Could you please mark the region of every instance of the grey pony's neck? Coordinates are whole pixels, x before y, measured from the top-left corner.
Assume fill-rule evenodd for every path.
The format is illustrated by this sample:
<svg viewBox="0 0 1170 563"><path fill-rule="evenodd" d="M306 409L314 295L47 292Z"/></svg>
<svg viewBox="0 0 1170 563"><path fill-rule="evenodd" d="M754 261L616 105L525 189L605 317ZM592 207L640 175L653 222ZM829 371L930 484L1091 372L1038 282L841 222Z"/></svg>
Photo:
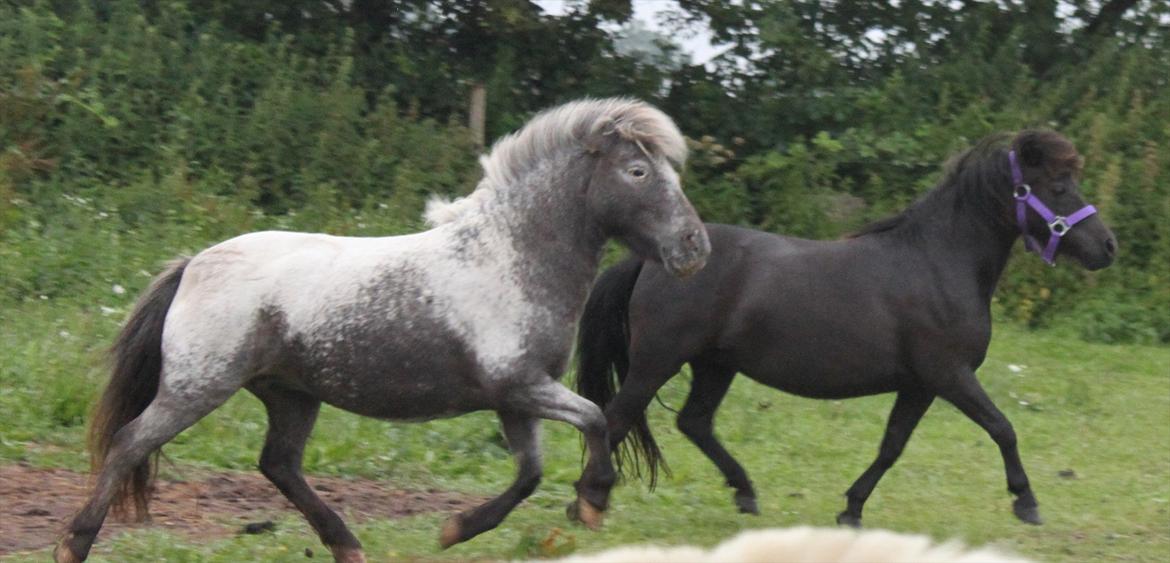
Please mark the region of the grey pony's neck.
<svg viewBox="0 0 1170 563"><path fill-rule="evenodd" d="M580 154L567 153L554 156L543 165L537 166L523 174L485 203L483 210L486 219L482 228L492 229L510 242L518 259L511 272L530 302L543 305L559 320L576 322L598 270L606 237L586 211L586 191L594 161Z"/></svg>

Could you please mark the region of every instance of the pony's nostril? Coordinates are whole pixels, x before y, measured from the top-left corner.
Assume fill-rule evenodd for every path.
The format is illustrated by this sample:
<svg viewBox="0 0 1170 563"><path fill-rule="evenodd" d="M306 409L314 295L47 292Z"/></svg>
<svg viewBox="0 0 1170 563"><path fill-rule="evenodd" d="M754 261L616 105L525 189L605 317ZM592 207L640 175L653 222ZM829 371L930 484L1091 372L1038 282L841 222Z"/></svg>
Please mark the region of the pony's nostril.
<svg viewBox="0 0 1170 563"><path fill-rule="evenodd" d="M1112 238L1108 238L1105 242L1105 247L1108 254L1112 256L1116 253L1117 247L1115 240Z"/></svg>

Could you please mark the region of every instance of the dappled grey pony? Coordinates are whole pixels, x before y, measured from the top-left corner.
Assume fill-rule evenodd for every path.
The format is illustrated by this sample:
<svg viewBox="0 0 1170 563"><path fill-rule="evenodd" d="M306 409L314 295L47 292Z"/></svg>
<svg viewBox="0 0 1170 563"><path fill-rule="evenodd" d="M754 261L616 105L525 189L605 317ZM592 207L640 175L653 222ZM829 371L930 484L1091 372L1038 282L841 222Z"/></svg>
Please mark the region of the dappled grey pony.
<svg viewBox="0 0 1170 563"><path fill-rule="evenodd" d="M657 390L689 362L693 376L690 393L677 419L678 428L719 466L741 511L757 513L756 494L745 471L713 435L713 418L737 371L774 388L810 398L837 399L892 392L897 394L877 458L846 493L847 507L838 517L839 524L860 525L863 505L879 480L898 458L916 425L937 396L948 401L988 432L1002 453L1015 514L1025 522L1040 523L1038 505L1021 462L1013 427L984 391L974 373L984 360L991 336L990 300L1017 238L1050 263L1065 254L1092 271L1110 265L1117 247L1113 235L1077 191L1081 159L1069 140L1049 131L1025 131L1012 138L994 135L953 160L940 184L900 214L877 222L844 241L810 241L724 225L708 225L713 257L702 273L682 282L664 274L662 269L635 258L616 265L601 275L586 305L579 336L578 392L604 407L621 471L623 450L617 448L633 428L633 465L648 461L652 485L661 457L643 413ZM622 384L615 397L615 379Z"/></svg>
<svg viewBox="0 0 1170 563"><path fill-rule="evenodd" d="M96 483L88 503L72 521L55 554L58 562L85 559L111 504L132 500L139 515L145 515L153 452L244 388L256 395L268 410L269 428L259 468L306 517L337 560L364 561L359 541L306 483L301 472L302 453L322 401L357 414L392 420L423 420L487 409L497 411L519 467L515 483L499 497L447 520L439 539L444 548L494 528L540 481L539 418L566 421L581 430L590 449L589 478L577 482L576 516L591 528L599 526L615 478L608 455L605 420L599 408L556 382L566 366L577 321L596 273L605 241L612 236L679 276L701 269L710 249L705 230L681 190L676 171L687 155L683 138L668 116L637 100L613 99L573 102L538 115L520 131L499 141L482 160L485 176L472 194L454 202L431 201L426 217L434 229L404 237L362 238L265 231L231 239L171 265L143 295L113 348L114 369L90 430Z"/></svg>

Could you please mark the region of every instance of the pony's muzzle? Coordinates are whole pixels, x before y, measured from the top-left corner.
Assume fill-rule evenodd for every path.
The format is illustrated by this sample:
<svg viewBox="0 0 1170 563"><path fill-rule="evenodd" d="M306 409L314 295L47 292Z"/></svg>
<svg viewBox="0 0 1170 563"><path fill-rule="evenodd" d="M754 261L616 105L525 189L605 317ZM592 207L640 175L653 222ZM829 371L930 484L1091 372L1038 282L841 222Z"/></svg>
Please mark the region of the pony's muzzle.
<svg viewBox="0 0 1170 563"><path fill-rule="evenodd" d="M680 278L686 278L702 269L705 265L711 249L710 242L705 228L701 225L695 228L687 230L673 245L660 247L660 254L663 264L669 273Z"/></svg>
<svg viewBox="0 0 1170 563"><path fill-rule="evenodd" d="M1106 253L1111 259L1116 257L1117 251L1117 244L1115 239L1111 236L1105 239L1104 244Z"/></svg>
<svg viewBox="0 0 1170 563"><path fill-rule="evenodd" d="M1108 267L1115 261L1118 251L1118 246L1115 238L1111 235L1101 241L1100 251L1093 253L1093 256L1081 259L1082 265L1087 269L1091 271L1099 270Z"/></svg>

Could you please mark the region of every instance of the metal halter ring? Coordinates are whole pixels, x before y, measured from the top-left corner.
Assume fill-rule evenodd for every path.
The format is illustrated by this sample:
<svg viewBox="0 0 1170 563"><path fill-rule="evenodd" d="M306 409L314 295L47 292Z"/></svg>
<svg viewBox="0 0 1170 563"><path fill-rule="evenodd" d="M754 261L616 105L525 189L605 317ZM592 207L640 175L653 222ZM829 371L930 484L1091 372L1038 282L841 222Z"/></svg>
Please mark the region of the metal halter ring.
<svg viewBox="0 0 1170 563"><path fill-rule="evenodd" d="M1014 195L1015 199L1020 200L1026 200L1031 193L1031 187L1027 184L1020 184L1014 187Z"/></svg>
<svg viewBox="0 0 1170 563"><path fill-rule="evenodd" d="M1071 227L1067 222L1065 217L1061 216L1057 216L1047 225L1054 236L1061 237L1069 231Z"/></svg>

